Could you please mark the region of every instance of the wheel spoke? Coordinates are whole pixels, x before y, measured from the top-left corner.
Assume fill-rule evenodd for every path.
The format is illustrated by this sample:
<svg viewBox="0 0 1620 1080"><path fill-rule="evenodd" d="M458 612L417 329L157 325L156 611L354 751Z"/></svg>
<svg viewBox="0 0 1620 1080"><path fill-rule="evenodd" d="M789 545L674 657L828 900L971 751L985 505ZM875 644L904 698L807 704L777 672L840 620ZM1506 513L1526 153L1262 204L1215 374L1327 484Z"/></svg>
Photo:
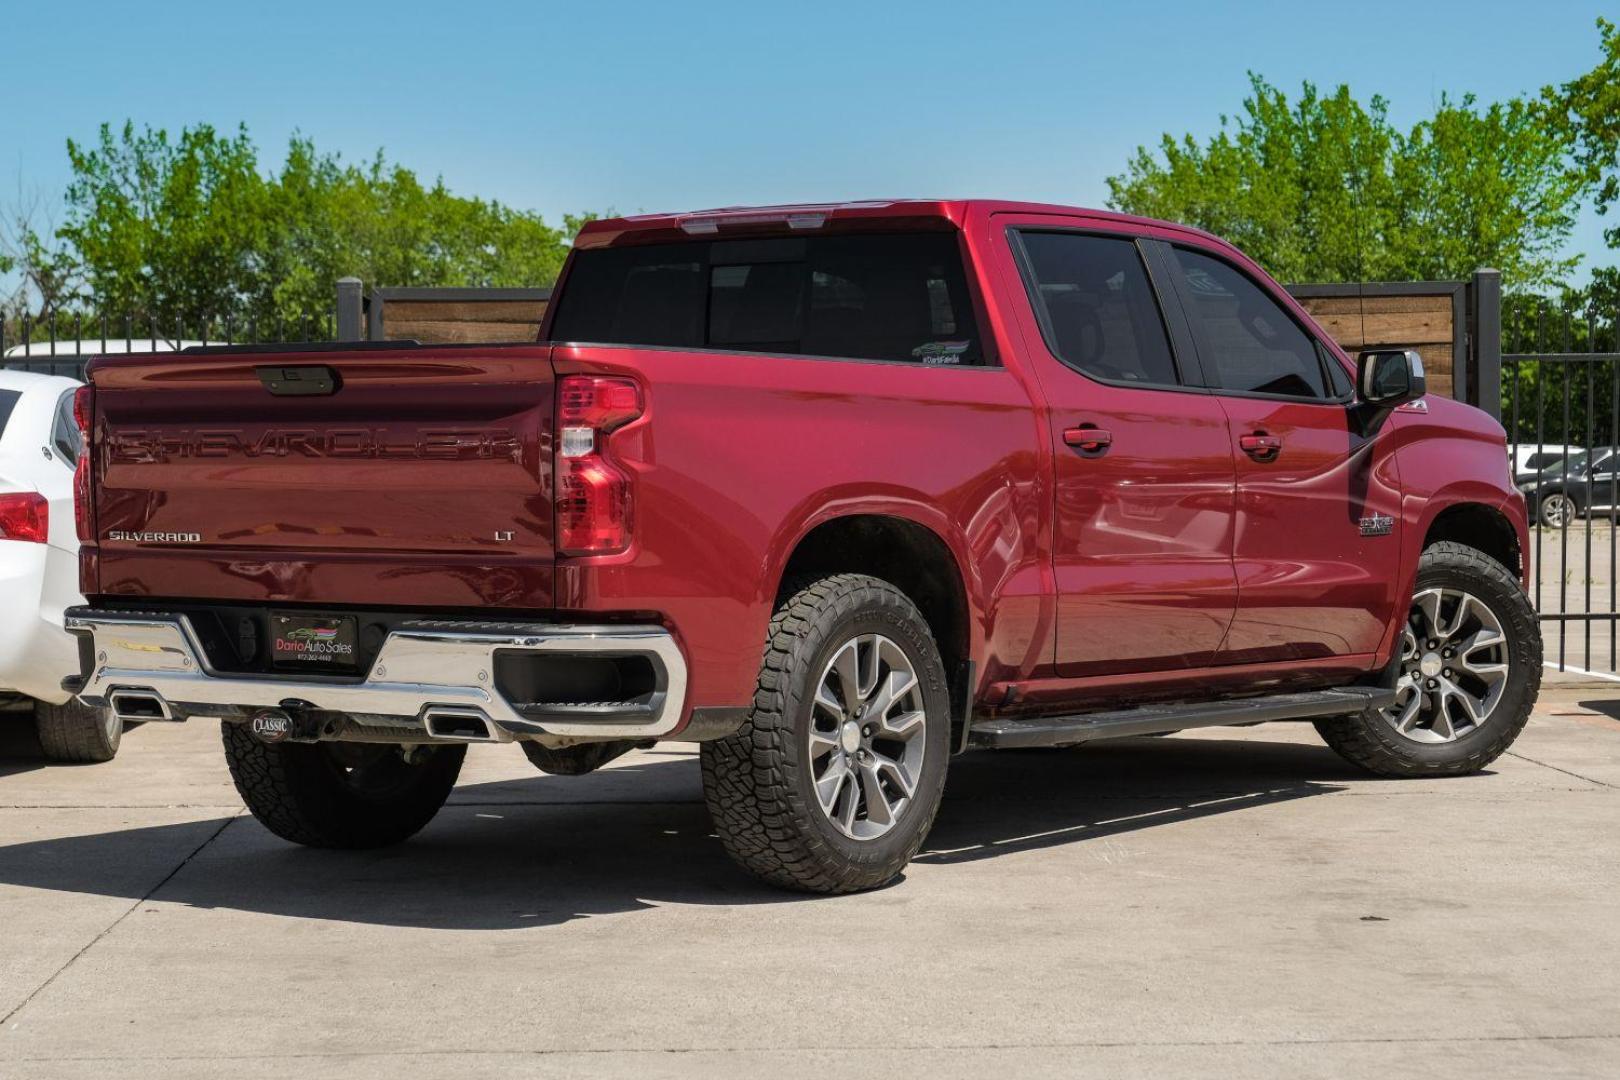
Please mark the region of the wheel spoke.
<svg viewBox="0 0 1620 1080"><path fill-rule="evenodd" d="M1398 693L1396 705L1391 708L1391 721L1399 733L1406 734L1413 722L1420 716L1424 697L1409 680L1405 687L1406 696L1403 703Z"/></svg>
<svg viewBox="0 0 1620 1080"><path fill-rule="evenodd" d="M857 640L857 654L861 660L858 692L862 701L869 699L877 689L879 680L883 647L887 643L885 639L873 635Z"/></svg>
<svg viewBox="0 0 1620 1080"><path fill-rule="evenodd" d="M922 731L925 725L926 714L920 709L900 713L882 723L882 730L888 736L904 740L909 740Z"/></svg>
<svg viewBox="0 0 1620 1080"><path fill-rule="evenodd" d="M817 796L823 810L831 814L836 804L838 794L848 773L847 767L841 754L829 761L827 768L815 782Z"/></svg>
<svg viewBox="0 0 1620 1080"><path fill-rule="evenodd" d="M910 799L915 792L915 782L901 762L879 756L877 760L877 771L879 775L887 777L899 792L902 799Z"/></svg>
<svg viewBox="0 0 1620 1080"><path fill-rule="evenodd" d="M898 701L902 700L917 684L917 678L908 671L891 670L881 681L866 703L865 719L884 725L888 713Z"/></svg>
<svg viewBox="0 0 1620 1080"><path fill-rule="evenodd" d="M812 761L838 749L839 741L836 733L830 734L812 728L809 734L810 749Z"/></svg>
<svg viewBox="0 0 1620 1080"><path fill-rule="evenodd" d="M1440 590L1433 589L1421 592L1414 598L1413 607L1423 618L1425 636L1430 639L1445 636L1440 633L1441 619L1442 594Z"/></svg>
<svg viewBox="0 0 1620 1080"><path fill-rule="evenodd" d="M1459 632L1469 615L1474 602L1473 597L1461 593L1458 598L1450 619L1438 626L1436 635L1442 642L1449 641ZM1442 603L1440 610L1443 614L1446 592L1441 592Z"/></svg>
<svg viewBox="0 0 1620 1080"><path fill-rule="evenodd" d="M886 795L883 791L876 769L871 764L863 764L859 770L861 785L864 793L867 812L867 820L870 824L886 828L893 823L894 815Z"/></svg>
<svg viewBox="0 0 1620 1080"><path fill-rule="evenodd" d="M1453 682L1443 682L1442 686L1450 700L1457 702L1461 707L1471 725L1477 725L1482 718L1482 712L1479 707L1480 703L1474 696Z"/></svg>
<svg viewBox="0 0 1620 1080"><path fill-rule="evenodd" d="M1452 725L1448 707L1449 689L1437 688L1431 695L1434 707L1430 714L1430 730L1443 741L1449 741L1456 737Z"/></svg>
<svg viewBox="0 0 1620 1080"><path fill-rule="evenodd" d="M863 699L860 686L858 641L851 641L841 649L832 662L832 668L838 680L843 712L848 715Z"/></svg>
<svg viewBox="0 0 1620 1080"><path fill-rule="evenodd" d="M847 770L842 778L848 781L842 785L844 794L841 809L837 811L837 818L846 833L853 834L855 823L860 801L860 785L853 770Z"/></svg>

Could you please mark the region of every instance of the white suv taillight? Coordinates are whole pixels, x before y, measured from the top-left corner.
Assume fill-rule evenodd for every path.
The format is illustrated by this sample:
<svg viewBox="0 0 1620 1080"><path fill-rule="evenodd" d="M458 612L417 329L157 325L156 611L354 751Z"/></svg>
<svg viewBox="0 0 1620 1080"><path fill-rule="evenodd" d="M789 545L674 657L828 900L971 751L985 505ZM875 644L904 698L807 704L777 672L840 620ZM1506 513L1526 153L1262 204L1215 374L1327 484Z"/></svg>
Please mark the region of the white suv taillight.
<svg viewBox="0 0 1620 1080"><path fill-rule="evenodd" d="M640 387L634 380L618 377L571 375L558 380L558 436L556 458L556 548L563 555L599 555L624 551L631 541L632 477L613 462L607 451L607 434L639 417L643 411Z"/></svg>
<svg viewBox="0 0 1620 1080"><path fill-rule="evenodd" d="M91 433L94 390L87 384L76 389L73 401L73 416L80 433L80 447L74 475L74 497L75 523L78 539L82 544L94 540L93 510L91 504Z"/></svg>
<svg viewBox="0 0 1620 1080"><path fill-rule="evenodd" d="M48 501L37 492L0 494L0 539L45 543L48 536Z"/></svg>

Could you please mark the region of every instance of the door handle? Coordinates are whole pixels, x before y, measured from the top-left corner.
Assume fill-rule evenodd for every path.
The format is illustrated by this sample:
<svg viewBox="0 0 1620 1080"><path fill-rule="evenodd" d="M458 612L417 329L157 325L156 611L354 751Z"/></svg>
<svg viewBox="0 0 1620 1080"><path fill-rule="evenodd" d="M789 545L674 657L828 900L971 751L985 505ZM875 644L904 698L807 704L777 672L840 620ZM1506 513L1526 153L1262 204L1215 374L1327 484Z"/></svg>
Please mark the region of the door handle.
<svg viewBox="0 0 1620 1080"><path fill-rule="evenodd" d="M1087 424L1067 429L1063 433L1065 444L1076 450L1083 456L1099 456L1107 451L1112 443L1112 432Z"/></svg>
<svg viewBox="0 0 1620 1080"><path fill-rule="evenodd" d="M1282 447L1282 438L1270 435L1263 431L1241 436L1239 440L1240 448L1257 461L1272 461L1279 455Z"/></svg>

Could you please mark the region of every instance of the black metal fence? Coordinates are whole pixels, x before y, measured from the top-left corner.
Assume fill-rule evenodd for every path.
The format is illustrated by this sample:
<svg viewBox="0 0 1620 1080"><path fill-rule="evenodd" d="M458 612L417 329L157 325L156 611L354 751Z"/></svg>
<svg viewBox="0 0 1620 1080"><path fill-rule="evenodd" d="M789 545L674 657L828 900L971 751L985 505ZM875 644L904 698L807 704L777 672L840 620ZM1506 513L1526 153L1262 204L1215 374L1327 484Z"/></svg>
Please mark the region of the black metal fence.
<svg viewBox="0 0 1620 1080"><path fill-rule="evenodd" d="M0 362L5 368L81 378L85 362L92 356L109 353L177 350L190 345L337 340L335 313L330 311L310 312L264 319L224 316L182 318L80 311L0 318Z"/></svg>
<svg viewBox="0 0 1620 1080"><path fill-rule="evenodd" d="M1620 313L1571 310L1539 297L1511 297L1503 306L1502 412L1515 472L1532 514L1531 595L1542 622L1547 656L1561 670L1610 674L1620 669L1620 607L1617 603L1620 557L1616 525L1620 510Z"/></svg>

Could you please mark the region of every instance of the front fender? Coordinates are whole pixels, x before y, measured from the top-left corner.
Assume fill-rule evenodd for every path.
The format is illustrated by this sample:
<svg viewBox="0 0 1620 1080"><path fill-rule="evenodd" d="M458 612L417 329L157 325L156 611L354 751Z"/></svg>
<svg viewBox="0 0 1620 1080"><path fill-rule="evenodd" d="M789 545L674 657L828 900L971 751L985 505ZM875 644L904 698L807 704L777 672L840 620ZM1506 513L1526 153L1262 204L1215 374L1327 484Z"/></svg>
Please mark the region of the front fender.
<svg viewBox="0 0 1620 1080"><path fill-rule="evenodd" d="M1519 573L1521 585L1528 583L1528 518L1523 498L1512 482L1502 427L1482 411L1442 398L1427 398L1428 412L1397 410L1380 436L1393 442L1402 491L1401 505L1399 578L1405 596L1413 593L1419 560L1435 523L1446 511L1465 505L1480 506L1502 516L1513 528L1521 555ZM1400 622L1394 620L1379 652L1380 663L1386 662L1394 649Z"/></svg>

